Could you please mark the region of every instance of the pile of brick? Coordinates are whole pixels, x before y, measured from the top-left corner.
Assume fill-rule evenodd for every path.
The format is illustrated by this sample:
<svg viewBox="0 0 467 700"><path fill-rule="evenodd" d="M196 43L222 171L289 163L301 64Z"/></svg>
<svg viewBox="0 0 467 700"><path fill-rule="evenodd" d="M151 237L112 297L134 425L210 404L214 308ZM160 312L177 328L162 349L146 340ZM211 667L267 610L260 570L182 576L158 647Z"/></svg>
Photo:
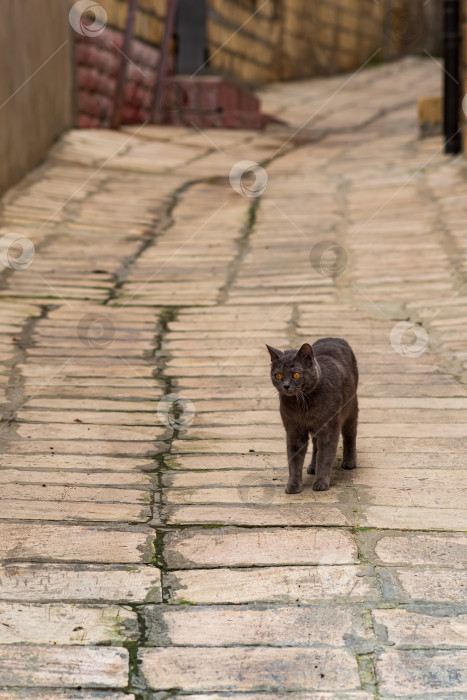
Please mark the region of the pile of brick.
<svg viewBox="0 0 467 700"><path fill-rule="evenodd" d="M82 128L109 127L112 114L117 75L120 63L123 38L122 33L107 28L100 36L89 38L80 36L76 37L77 109L77 125ZM149 119L149 110L151 97L156 79L159 56L159 50L138 40L133 40L131 48L131 61L127 64L122 113L122 122L128 124L143 123Z"/></svg>
<svg viewBox="0 0 467 700"><path fill-rule="evenodd" d="M193 126L200 128L218 127L233 128L261 129L268 122L268 117L260 112L260 100L249 90L239 86L220 76L197 76L193 78L188 76L175 76L168 80L165 87L162 111L162 119L163 123Z"/></svg>
<svg viewBox="0 0 467 700"><path fill-rule="evenodd" d="M268 117L261 113L259 101L251 91L219 76L170 76L165 83L159 123L192 126L199 128L217 127L232 128L261 129L268 121ZM123 33L107 28L101 35L91 38L76 36L77 125L81 128L108 128L111 122L118 69L120 64ZM159 57L158 49L135 39L132 43L130 59L127 64L122 111L122 124L142 124L150 119L150 106L156 80ZM173 71L173 59L169 63L169 76Z"/></svg>

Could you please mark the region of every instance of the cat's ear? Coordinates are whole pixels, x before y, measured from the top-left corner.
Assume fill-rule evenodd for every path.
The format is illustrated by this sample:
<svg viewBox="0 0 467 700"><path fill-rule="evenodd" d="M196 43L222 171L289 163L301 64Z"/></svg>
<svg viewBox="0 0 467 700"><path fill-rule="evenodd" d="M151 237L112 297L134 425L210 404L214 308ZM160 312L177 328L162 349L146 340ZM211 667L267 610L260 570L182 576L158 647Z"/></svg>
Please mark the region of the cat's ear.
<svg viewBox="0 0 467 700"><path fill-rule="evenodd" d="M279 357L283 355L283 352L272 347L266 344L266 346L269 352L271 359L271 361L277 360Z"/></svg>
<svg viewBox="0 0 467 700"><path fill-rule="evenodd" d="M300 359L311 361L314 359L314 355L313 350L310 344L308 343L304 343L297 352L297 357L302 358Z"/></svg>

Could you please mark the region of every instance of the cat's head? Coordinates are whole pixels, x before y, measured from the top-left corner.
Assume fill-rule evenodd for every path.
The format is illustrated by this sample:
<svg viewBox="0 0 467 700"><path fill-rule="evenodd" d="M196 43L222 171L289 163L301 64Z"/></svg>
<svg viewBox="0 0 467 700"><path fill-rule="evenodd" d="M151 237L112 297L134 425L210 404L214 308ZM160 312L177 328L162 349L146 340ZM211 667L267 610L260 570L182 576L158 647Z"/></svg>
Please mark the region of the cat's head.
<svg viewBox="0 0 467 700"><path fill-rule="evenodd" d="M320 378L320 372L319 367L315 359L312 347L309 343L304 343L299 350L288 350L283 352L266 345L268 349L271 359L271 379L273 384L281 395L290 396L294 396L304 393L309 393L315 389L319 382Z"/></svg>

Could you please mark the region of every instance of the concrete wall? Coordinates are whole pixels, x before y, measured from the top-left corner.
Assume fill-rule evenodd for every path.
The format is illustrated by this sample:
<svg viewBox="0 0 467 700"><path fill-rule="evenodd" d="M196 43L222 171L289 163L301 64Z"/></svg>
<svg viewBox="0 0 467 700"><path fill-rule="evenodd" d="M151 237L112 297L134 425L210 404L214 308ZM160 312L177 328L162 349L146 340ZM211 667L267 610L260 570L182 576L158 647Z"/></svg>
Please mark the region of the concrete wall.
<svg viewBox="0 0 467 700"><path fill-rule="evenodd" d="M0 5L0 170L0 192L4 191L22 178L24 174L40 163L53 141L72 123L72 39L65 0L1 0Z"/></svg>

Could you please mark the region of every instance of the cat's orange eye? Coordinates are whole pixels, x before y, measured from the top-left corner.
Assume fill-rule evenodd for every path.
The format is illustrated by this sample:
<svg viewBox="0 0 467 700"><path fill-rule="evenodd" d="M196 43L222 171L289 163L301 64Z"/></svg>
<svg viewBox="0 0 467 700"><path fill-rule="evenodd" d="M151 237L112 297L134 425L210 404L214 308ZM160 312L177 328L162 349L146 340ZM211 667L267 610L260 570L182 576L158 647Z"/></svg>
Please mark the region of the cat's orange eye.
<svg viewBox="0 0 467 700"><path fill-rule="evenodd" d="M299 379L301 377L301 373L299 372L294 372L293 374L293 378L295 379Z"/></svg>
<svg viewBox="0 0 467 700"><path fill-rule="evenodd" d="M281 373L276 373L275 376L276 380L282 380L283 376Z"/></svg>

